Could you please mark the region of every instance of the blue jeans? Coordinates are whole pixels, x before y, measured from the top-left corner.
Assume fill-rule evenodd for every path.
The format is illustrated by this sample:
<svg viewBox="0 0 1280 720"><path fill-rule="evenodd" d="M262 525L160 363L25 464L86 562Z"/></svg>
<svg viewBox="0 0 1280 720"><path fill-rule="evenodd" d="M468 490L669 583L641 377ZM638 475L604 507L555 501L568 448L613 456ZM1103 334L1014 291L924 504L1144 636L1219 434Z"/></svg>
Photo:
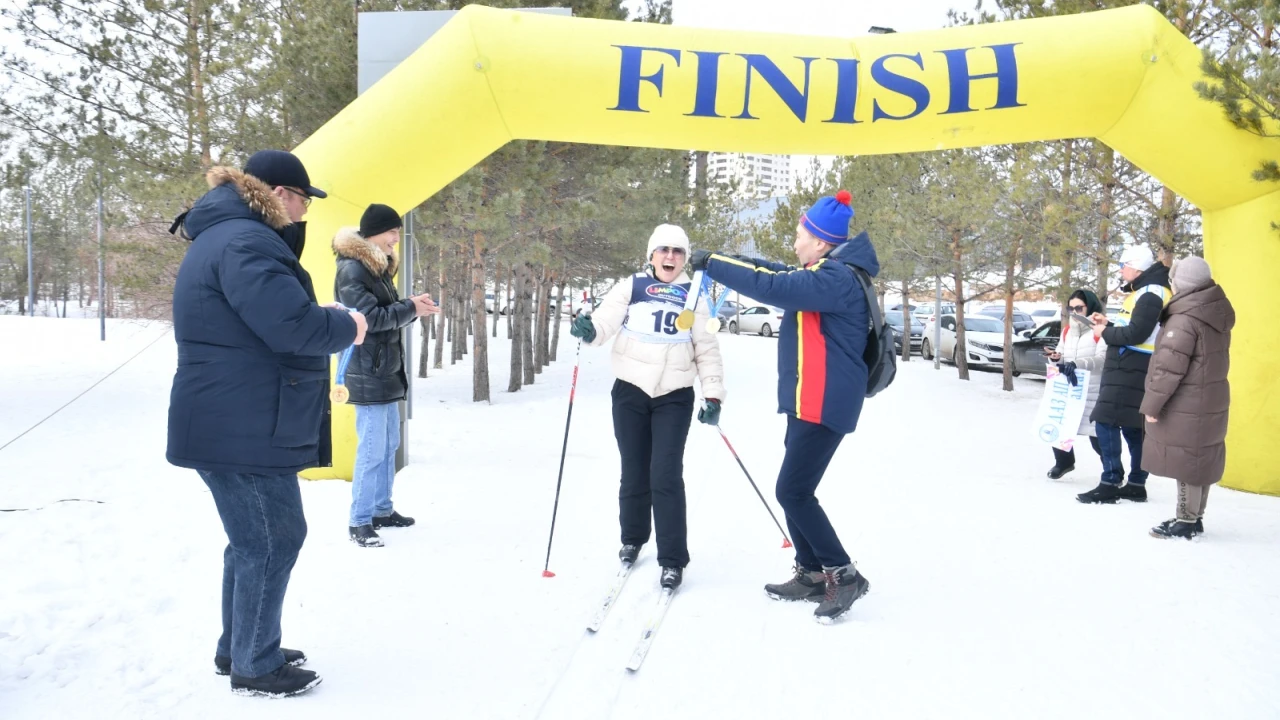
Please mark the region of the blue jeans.
<svg viewBox="0 0 1280 720"><path fill-rule="evenodd" d="M1097 437L1099 454L1103 465L1101 483L1118 486L1124 482L1125 474L1122 458L1121 437L1129 448L1131 466L1128 480L1131 485L1143 486L1150 474L1141 469L1141 464L1144 435L1144 429L1117 426L1095 421L1095 432Z"/></svg>
<svg viewBox="0 0 1280 720"><path fill-rule="evenodd" d="M391 497L395 474L395 457L400 441L400 419L398 403L355 405L358 440L352 486L352 502L349 521L351 528L371 524L373 517L386 517L392 514L393 508Z"/></svg>
<svg viewBox="0 0 1280 720"><path fill-rule="evenodd" d="M225 550L222 589L222 634L217 643L217 655L231 657L233 674L248 677L258 677L274 671L285 663L280 648L282 606L291 573L307 533L297 474L266 475L197 471L211 491L229 541Z"/></svg>
<svg viewBox="0 0 1280 720"><path fill-rule="evenodd" d="M788 527L796 553L796 563L811 571L848 565L851 561L814 493L844 436L824 426L788 416L785 440L785 455L776 485L776 498L784 511Z"/></svg>

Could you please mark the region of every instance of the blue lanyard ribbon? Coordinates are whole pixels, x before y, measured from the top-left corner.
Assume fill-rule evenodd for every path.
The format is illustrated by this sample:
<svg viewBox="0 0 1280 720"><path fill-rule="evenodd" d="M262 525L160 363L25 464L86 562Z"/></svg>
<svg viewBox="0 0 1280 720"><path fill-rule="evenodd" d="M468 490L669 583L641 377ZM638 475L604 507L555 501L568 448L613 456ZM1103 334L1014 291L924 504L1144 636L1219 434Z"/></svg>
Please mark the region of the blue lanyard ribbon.
<svg viewBox="0 0 1280 720"><path fill-rule="evenodd" d="M713 283L705 282L711 279L707 276L704 276L703 294L707 299L709 310L710 318L715 319L719 317L719 312L728 298L729 289L726 285L719 299L713 301L710 291Z"/></svg>
<svg viewBox="0 0 1280 720"><path fill-rule="evenodd" d="M356 346L353 344L343 351L339 359L337 373L336 372L335 384L340 386L344 384L345 374ZM342 306L344 310L350 312L354 309Z"/></svg>

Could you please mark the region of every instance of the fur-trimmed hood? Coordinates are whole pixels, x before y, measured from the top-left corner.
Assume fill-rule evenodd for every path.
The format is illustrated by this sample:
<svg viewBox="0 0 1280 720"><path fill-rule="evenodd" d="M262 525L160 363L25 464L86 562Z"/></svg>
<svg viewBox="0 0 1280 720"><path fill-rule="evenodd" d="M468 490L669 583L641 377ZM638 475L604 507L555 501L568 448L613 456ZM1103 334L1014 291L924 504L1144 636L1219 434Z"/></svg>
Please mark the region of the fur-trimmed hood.
<svg viewBox="0 0 1280 720"><path fill-rule="evenodd" d="M194 204L190 210L180 215L169 230L174 233L181 228L184 239L192 240L211 227L226 220L239 219L249 219L264 223L284 237L286 228L297 224L291 223L286 207L281 199L272 194L270 187L260 180L237 169L217 165L208 171L206 179L211 189ZM296 227L294 235L301 229Z"/></svg>
<svg viewBox="0 0 1280 720"><path fill-rule="evenodd" d="M398 269L398 254L393 250L390 256L360 234L357 227L344 227L339 230L333 240L332 247L337 256L360 261L376 278L386 274L394 277Z"/></svg>

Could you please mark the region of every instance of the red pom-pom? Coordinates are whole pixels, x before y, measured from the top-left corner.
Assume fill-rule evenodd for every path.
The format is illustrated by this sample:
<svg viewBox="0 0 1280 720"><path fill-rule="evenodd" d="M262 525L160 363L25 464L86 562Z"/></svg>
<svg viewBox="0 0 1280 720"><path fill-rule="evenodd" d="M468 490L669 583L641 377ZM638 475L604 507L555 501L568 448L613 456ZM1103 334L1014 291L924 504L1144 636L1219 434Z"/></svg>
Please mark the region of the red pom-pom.
<svg viewBox="0 0 1280 720"><path fill-rule="evenodd" d="M838 203L848 206L851 205L852 196L850 192L846 190L839 190L835 197Z"/></svg>

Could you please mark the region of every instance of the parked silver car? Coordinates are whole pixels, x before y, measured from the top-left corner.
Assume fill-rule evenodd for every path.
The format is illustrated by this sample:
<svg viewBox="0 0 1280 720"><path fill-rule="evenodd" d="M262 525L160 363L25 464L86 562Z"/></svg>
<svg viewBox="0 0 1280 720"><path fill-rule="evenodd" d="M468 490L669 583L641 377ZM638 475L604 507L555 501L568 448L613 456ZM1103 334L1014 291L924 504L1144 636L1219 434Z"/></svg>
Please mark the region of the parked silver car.
<svg viewBox="0 0 1280 720"><path fill-rule="evenodd" d="M782 309L765 306L754 306L743 310L734 318L729 320L729 331L734 334L739 334L743 332L756 333L765 337L773 337L780 326L783 315Z"/></svg>

